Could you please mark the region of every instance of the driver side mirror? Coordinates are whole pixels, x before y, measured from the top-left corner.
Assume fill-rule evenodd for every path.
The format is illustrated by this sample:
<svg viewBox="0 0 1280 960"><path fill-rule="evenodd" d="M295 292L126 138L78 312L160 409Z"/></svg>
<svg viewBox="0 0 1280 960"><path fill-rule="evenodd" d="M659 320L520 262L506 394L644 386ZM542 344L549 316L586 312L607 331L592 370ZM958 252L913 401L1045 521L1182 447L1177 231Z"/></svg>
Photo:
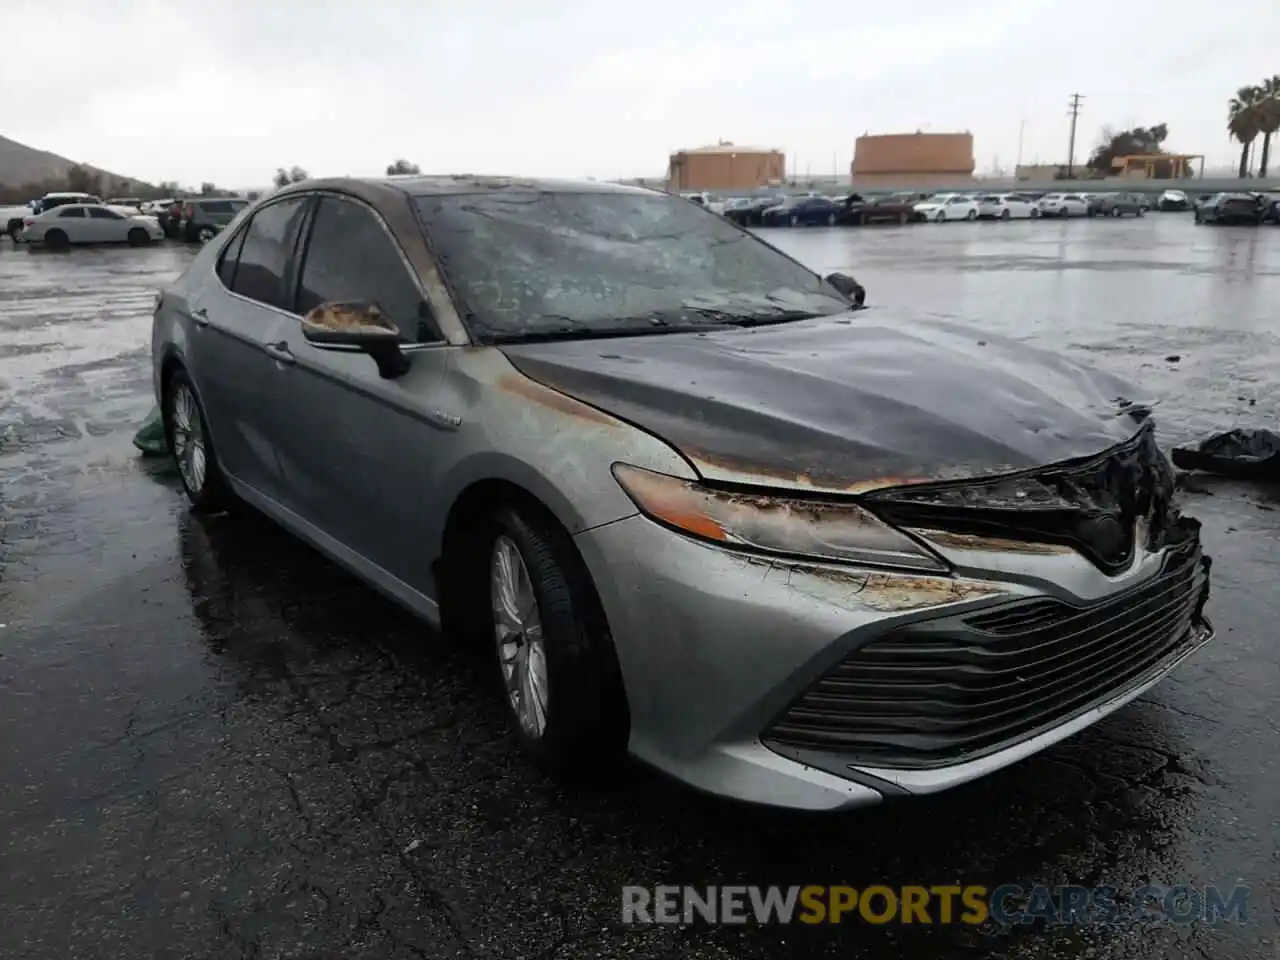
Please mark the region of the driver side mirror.
<svg viewBox="0 0 1280 960"><path fill-rule="evenodd" d="M385 379L394 379L407 373L411 366L410 361L400 350L400 329L373 303L324 303L310 311L301 321L303 335L308 342L321 349L357 348L367 354L375 361L380 375Z"/></svg>
<svg viewBox="0 0 1280 960"><path fill-rule="evenodd" d="M864 306L865 298L865 289L854 278L842 273L831 273L824 280L853 303L856 309Z"/></svg>

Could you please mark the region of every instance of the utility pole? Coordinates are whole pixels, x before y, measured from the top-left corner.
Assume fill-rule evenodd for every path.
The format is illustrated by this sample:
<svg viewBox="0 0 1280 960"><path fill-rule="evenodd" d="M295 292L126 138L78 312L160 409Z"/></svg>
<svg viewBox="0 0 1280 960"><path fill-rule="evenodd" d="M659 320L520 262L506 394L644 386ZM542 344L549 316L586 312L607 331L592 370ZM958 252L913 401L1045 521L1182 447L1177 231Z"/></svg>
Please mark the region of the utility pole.
<svg viewBox="0 0 1280 960"><path fill-rule="evenodd" d="M1026 122L1025 119L1020 122L1019 131L1018 146L1016 166L1022 166L1023 156L1023 147Z"/></svg>
<svg viewBox="0 0 1280 960"><path fill-rule="evenodd" d="M1067 179L1073 179L1074 155L1074 149L1076 133L1077 121L1083 97L1079 93L1074 93L1069 104L1069 115L1071 120L1069 138L1069 144L1067 168Z"/></svg>

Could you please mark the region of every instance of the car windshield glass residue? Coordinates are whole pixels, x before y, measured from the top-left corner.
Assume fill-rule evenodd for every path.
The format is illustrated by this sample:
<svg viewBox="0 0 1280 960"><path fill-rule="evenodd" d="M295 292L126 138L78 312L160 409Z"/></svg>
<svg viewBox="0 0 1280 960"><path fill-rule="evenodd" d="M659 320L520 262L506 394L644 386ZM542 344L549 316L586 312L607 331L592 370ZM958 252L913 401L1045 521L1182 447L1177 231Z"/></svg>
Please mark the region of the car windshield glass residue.
<svg viewBox="0 0 1280 960"><path fill-rule="evenodd" d="M447 279L466 312L473 335L486 342L560 336L599 336L649 333L732 324L768 323L848 311L850 304L818 277L721 218L679 198L659 194L507 191L488 193L418 197L417 207Z"/></svg>

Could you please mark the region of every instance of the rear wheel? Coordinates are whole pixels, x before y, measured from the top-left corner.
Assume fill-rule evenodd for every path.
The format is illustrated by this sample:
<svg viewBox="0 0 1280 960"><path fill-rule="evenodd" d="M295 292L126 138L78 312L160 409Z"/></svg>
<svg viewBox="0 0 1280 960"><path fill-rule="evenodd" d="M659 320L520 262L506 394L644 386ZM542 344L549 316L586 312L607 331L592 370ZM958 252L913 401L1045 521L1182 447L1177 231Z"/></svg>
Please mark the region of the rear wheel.
<svg viewBox="0 0 1280 960"><path fill-rule="evenodd" d="M906 211L901 211L898 216L898 221L899 225L906 225L908 222L908 216Z"/></svg>
<svg viewBox="0 0 1280 960"><path fill-rule="evenodd" d="M799 217L795 215L792 215L789 220L790 226L794 227L799 225Z"/></svg>
<svg viewBox="0 0 1280 960"><path fill-rule="evenodd" d="M826 221L828 226L834 226L836 222L836 217L834 213L829 213Z"/></svg>
<svg viewBox="0 0 1280 960"><path fill-rule="evenodd" d="M130 245L136 247L150 245L151 238L147 231L140 227L134 227L129 230L127 238Z"/></svg>
<svg viewBox="0 0 1280 960"><path fill-rule="evenodd" d="M1123 216L1123 210L1119 207L1115 207L1112 211L1112 217L1119 218Z"/></svg>
<svg viewBox="0 0 1280 960"><path fill-rule="evenodd" d="M1038 208L1032 207L1030 211L1030 216L1032 219L1036 219L1040 217L1040 212Z"/></svg>
<svg viewBox="0 0 1280 960"><path fill-rule="evenodd" d="M69 248L70 244L67 234L62 229L52 229L47 231L44 237L45 245L51 249L58 250L63 250Z"/></svg>
<svg viewBox="0 0 1280 960"><path fill-rule="evenodd" d="M162 413L167 440L184 489L194 509L203 512L211 512L228 506L230 497L208 433L206 419L194 386L184 370L178 369L169 376L163 391Z"/></svg>
<svg viewBox="0 0 1280 960"><path fill-rule="evenodd" d="M196 233L196 239L202 243L207 243L216 235L216 231L211 226L201 226Z"/></svg>

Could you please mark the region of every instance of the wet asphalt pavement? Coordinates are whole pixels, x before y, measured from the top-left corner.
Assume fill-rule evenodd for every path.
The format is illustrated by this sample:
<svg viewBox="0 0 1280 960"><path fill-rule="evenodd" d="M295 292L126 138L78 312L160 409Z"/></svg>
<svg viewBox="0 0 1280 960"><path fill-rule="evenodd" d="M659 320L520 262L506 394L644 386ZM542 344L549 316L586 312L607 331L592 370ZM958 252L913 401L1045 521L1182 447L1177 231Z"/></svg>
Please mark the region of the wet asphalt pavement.
<svg viewBox="0 0 1280 960"><path fill-rule="evenodd" d="M152 405L148 351L152 293L191 257L182 247L41 253L0 244L0 956L7 958L126 958L707 957L1277 957L1280 952L1280 769L1277 763L1280 498L1261 488L1205 480L1187 496L1216 562L1212 616L1219 638L1143 699L1051 751L954 793L838 816L811 817L745 808L694 795L640 769L596 790L568 790L545 779L514 748L483 663L459 651L265 521L229 516L193 519L170 472L137 458L129 439ZM939 314L1055 348L1128 376L1162 400L1156 412L1166 444L1234 426L1278 425L1280 229L1194 228L1187 214L1124 221L964 224L879 229L771 231L768 238L818 269L846 269L865 284L876 310ZM1027 929L899 927L622 927L620 886L663 882L774 884L1082 883L1132 890L1145 884L1250 885L1246 925Z"/></svg>

